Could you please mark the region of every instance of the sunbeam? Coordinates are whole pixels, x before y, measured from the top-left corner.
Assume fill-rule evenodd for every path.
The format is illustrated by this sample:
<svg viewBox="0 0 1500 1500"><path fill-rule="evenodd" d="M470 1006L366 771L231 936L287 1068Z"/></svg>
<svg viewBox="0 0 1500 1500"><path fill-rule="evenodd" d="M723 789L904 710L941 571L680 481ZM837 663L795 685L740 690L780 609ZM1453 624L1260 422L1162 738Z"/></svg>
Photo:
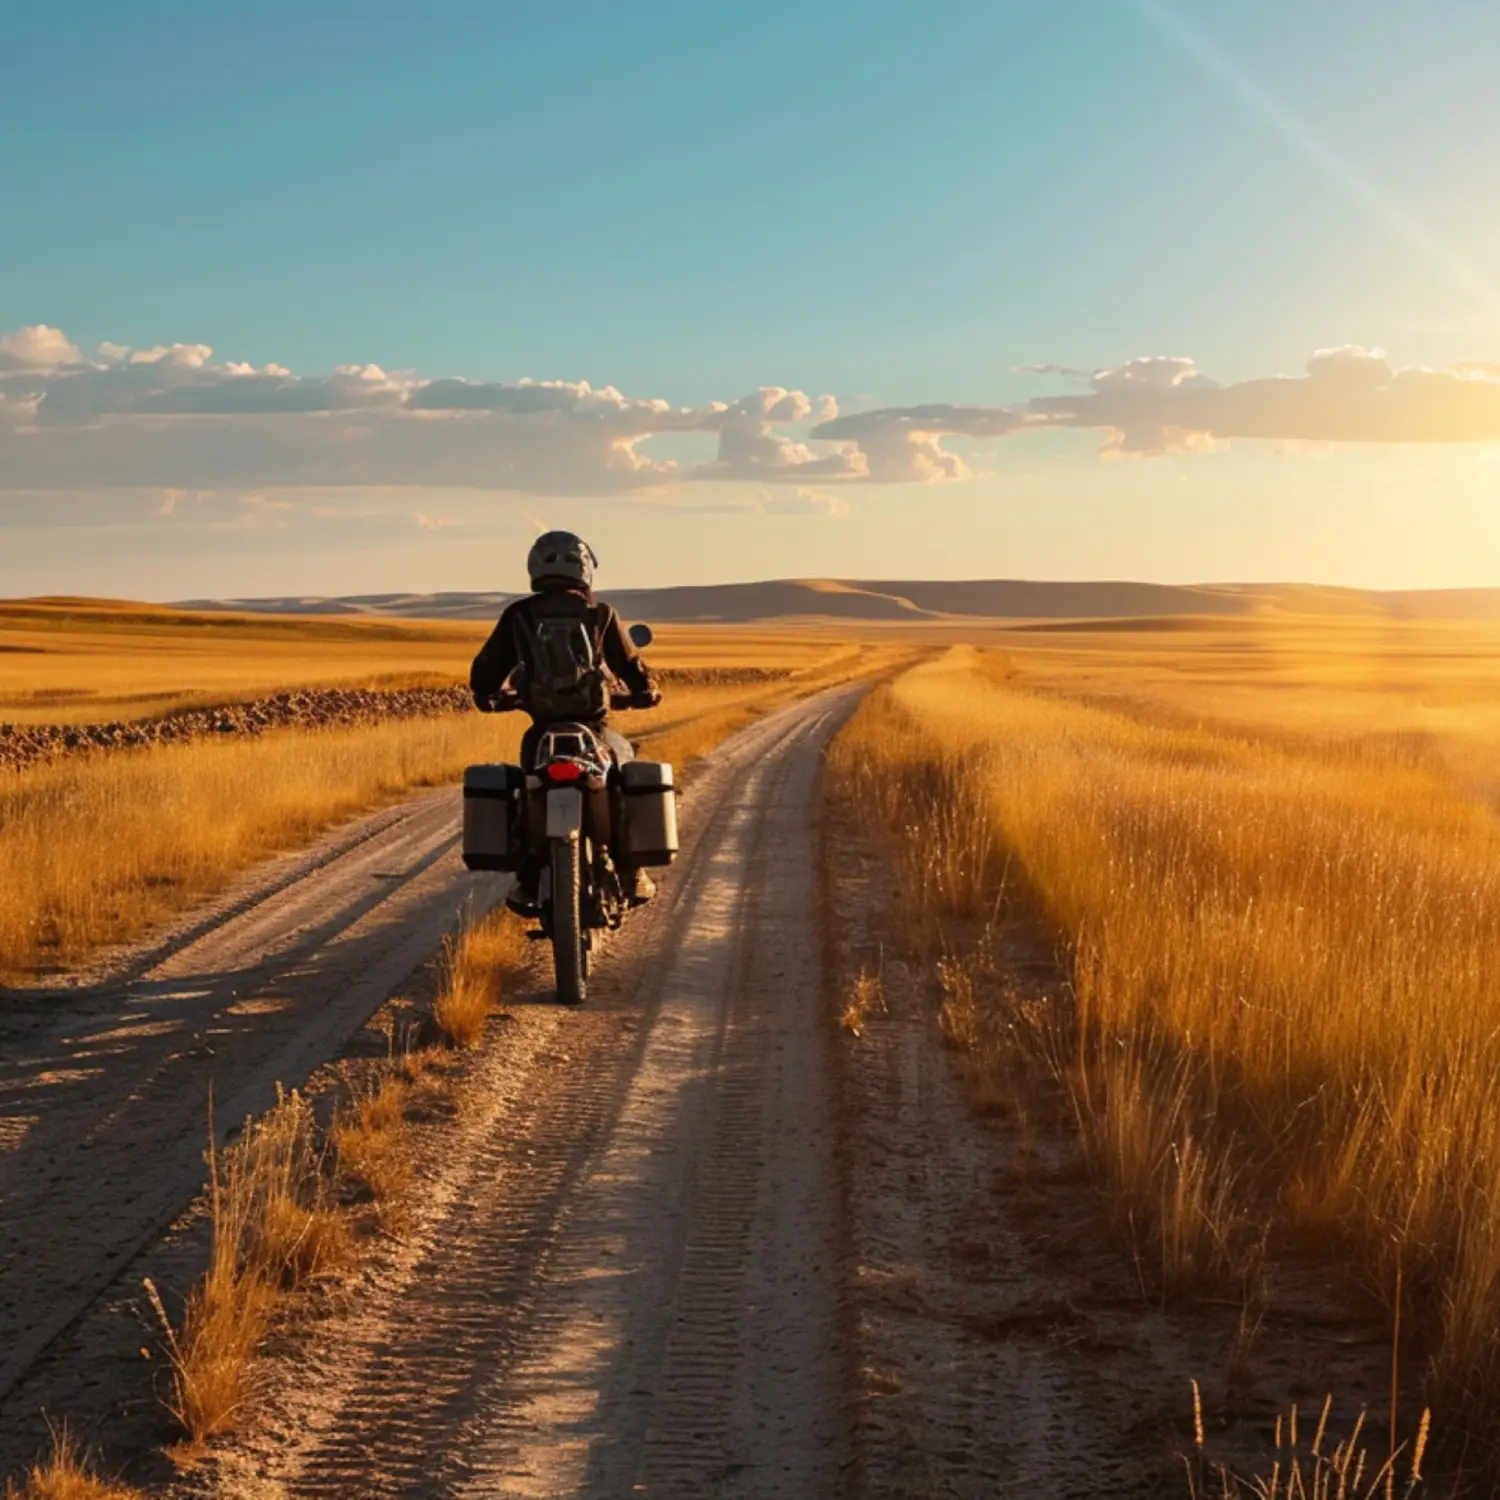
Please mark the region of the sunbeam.
<svg viewBox="0 0 1500 1500"><path fill-rule="evenodd" d="M1459 290L1500 318L1500 292L1481 274L1364 174L1283 102L1269 92L1163 0L1136 0L1137 8L1162 34L1234 93L1327 178L1420 253Z"/></svg>

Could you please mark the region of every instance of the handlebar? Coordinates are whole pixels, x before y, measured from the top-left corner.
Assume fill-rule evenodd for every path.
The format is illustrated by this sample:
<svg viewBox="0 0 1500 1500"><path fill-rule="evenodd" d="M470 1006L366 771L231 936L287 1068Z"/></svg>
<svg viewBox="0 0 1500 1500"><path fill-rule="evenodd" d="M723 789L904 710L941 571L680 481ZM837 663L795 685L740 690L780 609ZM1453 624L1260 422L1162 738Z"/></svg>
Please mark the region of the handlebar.
<svg viewBox="0 0 1500 1500"><path fill-rule="evenodd" d="M652 691L645 693L610 693L609 698L609 708L613 711L636 709L651 709L661 702L660 692ZM522 707L521 697L516 691L507 688L489 697L480 706L483 712L500 713L516 711Z"/></svg>

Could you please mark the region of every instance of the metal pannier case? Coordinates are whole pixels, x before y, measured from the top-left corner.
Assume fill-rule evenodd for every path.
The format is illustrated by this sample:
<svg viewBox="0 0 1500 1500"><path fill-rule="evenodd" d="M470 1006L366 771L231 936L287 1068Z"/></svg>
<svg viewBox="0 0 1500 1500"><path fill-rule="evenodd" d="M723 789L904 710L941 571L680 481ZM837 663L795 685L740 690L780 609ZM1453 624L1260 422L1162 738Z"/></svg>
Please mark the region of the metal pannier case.
<svg viewBox="0 0 1500 1500"><path fill-rule="evenodd" d="M525 848L524 797L525 775L519 766L507 764L469 766L464 775L463 860L469 870L516 871L522 866Z"/></svg>
<svg viewBox="0 0 1500 1500"><path fill-rule="evenodd" d="M635 760L620 766L619 782L622 846L621 852L625 862L639 866L670 865L679 849L673 769L670 763Z"/></svg>

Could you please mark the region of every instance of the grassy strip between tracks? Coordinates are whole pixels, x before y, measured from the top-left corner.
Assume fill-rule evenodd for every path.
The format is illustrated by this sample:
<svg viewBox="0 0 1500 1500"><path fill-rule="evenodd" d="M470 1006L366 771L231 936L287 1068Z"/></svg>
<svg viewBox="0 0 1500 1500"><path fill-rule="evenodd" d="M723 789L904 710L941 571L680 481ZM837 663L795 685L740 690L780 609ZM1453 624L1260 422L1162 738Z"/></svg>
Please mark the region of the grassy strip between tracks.
<svg viewBox="0 0 1500 1500"><path fill-rule="evenodd" d="M1396 1348L1390 1382L1430 1395L1471 1466L1492 1435L1500 1385L1500 1025L1487 961L1500 931L1500 831L1493 816L1416 759L1380 762L1280 736L1152 724L1027 686L998 655L961 648L873 693L830 752L832 775L874 829L888 829L904 896L893 937L921 961L940 997L942 1030L980 1096L1023 1085L1028 1065L1065 1084L1088 1156L1109 1191L1142 1272L1165 1301L1230 1296L1254 1313L1270 1261L1282 1253L1336 1255L1388 1306ZM1055 939L1072 1001L1061 1009L1029 1006L1017 990L996 939L1001 912ZM1305 1493L1363 1495L1380 1460L1336 1482L1309 1457ZM1402 1472L1380 1475L1378 1493L1408 1485L1412 1448L1400 1449L1394 1418L1379 1427ZM1285 1468L1276 1483L1250 1481L1245 1494L1289 1494ZM865 1005L851 995L844 1025L857 1033ZM1213 1493L1237 1493L1229 1477L1213 1475Z"/></svg>

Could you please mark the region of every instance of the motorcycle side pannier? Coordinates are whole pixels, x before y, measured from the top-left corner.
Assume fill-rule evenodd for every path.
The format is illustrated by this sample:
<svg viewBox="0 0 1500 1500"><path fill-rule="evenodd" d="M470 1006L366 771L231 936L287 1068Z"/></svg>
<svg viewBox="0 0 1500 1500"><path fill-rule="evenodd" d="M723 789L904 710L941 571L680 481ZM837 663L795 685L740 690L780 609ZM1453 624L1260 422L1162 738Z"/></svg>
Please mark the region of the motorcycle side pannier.
<svg viewBox="0 0 1500 1500"><path fill-rule="evenodd" d="M469 870L517 871L523 863L525 843L524 806L524 773L519 766L507 764L469 766L464 775L463 860Z"/></svg>
<svg viewBox="0 0 1500 1500"><path fill-rule="evenodd" d="M622 844L621 854L626 862L639 866L669 865L679 851L673 769L670 763L635 760L625 763L620 769L619 783Z"/></svg>

